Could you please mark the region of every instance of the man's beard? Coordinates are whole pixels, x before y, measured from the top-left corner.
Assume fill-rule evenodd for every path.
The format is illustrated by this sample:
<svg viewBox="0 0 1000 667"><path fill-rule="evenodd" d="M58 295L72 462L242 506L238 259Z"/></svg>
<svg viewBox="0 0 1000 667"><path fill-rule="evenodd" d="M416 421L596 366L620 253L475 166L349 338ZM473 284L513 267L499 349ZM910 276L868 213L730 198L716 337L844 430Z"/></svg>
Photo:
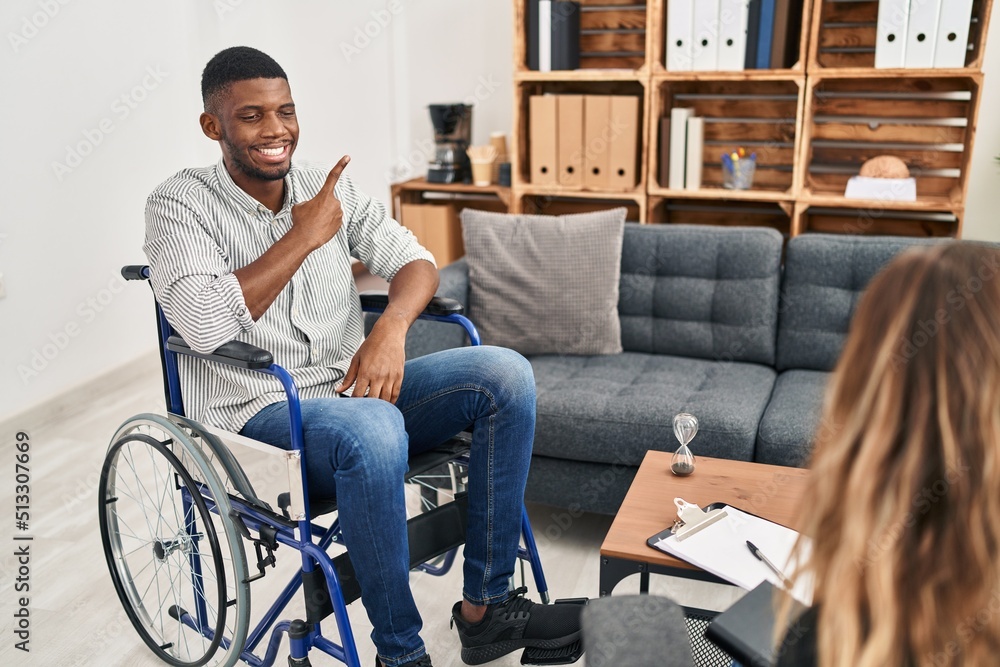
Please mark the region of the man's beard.
<svg viewBox="0 0 1000 667"><path fill-rule="evenodd" d="M244 160L243 156L245 153L232 143L224 133L220 140L227 146L229 156L233 163L233 166L246 175L256 179L267 180L282 180L288 173L290 166L280 165L276 165L268 170L263 169Z"/></svg>

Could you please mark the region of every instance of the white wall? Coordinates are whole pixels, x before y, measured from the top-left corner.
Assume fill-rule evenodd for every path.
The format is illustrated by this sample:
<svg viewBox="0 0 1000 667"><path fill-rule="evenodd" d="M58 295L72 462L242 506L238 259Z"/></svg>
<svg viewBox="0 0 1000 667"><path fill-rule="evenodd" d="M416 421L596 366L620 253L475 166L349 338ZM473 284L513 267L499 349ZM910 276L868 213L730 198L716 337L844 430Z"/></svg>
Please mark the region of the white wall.
<svg viewBox="0 0 1000 667"><path fill-rule="evenodd" d="M510 65L512 12L509 3L459 0L288 0L175 0L167 4L121 0L5 0L0 6L0 90L5 91L0 109L6 157L1 168L5 209L0 221L0 269L8 292L0 305L0 422L87 381L101 372L146 354L156 345L149 291L138 284L125 287L117 276L122 264L143 262L143 208L146 195L165 178L183 167L216 162L219 148L199 133L200 73L209 58L224 47L241 44L257 47L275 57L288 73L302 128L297 157L333 163L344 153L353 155L349 173L370 193L387 199L389 180L410 162L421 172L427 159L413 154L431 137L427 103L475 98L481 77L497 90L478 99L474 119L475 140L483 142L492 128L508 130L511 108ZM87 153L63 170L52 165L67 162L67 146Z"/></svg>
<svg viewBox="0 0 1000 667"><path fill-rule="evenodd" d="M1000 18L998 13L994 11L989 32L983 68L985 77L969 180L969 191L966 204L966 214L963 224L963 238L996 242L1000 242L1000 163L994 159L1000 154L1000 66Z"/></svg>

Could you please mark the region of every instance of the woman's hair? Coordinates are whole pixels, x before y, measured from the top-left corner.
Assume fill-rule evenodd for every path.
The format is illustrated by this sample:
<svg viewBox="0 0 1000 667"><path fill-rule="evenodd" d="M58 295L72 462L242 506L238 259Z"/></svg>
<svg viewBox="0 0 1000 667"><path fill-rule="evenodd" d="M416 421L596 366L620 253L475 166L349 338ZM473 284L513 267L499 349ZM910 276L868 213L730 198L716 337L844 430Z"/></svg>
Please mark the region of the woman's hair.
<svg viewBox="0 0 1000 667"><path fill-rule="evenodd" d="M986 665L1000 662L1000 251L982 245L951 243L905 251L875 278L859 303L840 359L828 386L811 465L811 496L800 527L813 543L800 576L815 576L815 601L819 606L817 646L820 666L884 667L899 665Z"/></svg>

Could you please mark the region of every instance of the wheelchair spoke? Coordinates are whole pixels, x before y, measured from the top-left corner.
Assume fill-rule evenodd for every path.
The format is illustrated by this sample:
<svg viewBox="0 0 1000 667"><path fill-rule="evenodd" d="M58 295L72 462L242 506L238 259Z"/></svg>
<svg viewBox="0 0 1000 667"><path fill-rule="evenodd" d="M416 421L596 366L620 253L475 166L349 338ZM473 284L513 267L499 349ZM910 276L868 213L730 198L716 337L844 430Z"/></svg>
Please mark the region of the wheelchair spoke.
<svg viewBox="0 0 1000 667"><path fill-rule="evenodd" d="M121 557L124 559L141 550L148 549L150 544L152 544L152 540L142 544L128 552L122 554ZM136 573L132 576L138 576L152 561L149 562L141 569Z"/></svg>
<svg viewBox="0 0 1000 667"><path fill-rule="evenodd" d="M156 562L155 560L151 560L144 564L140 570L133 574L133 580L138 579L142 573L146 571L150 566L155 564ZM153 576L155 577L156 574L154 570ZM152 583L151 579L150 586ZM147 590L148 592L148 585Z"/></svg>
<svg viewBox="0 0 1000 667"><path fill-rule="evenodd" d="M140 494L145 493L146 497L152 501L152 498L146 490L135 468L134 462L132 460L129 456L129 452L124 452L125 459L129 466L135 476L136 481L140 490ZM149 530L150 535L155 536L156 532L150 523L147 513L143 512L143 517ZM140 505L144 504L144 502L136 498L136 502Z"/></svg>
<svg viewBox="0 0 1000 667"><path fill-rule="evenodd" d="M139 537L136 533L120 515L118 518L118 523L123 525L131 531L123 533L119 528L116 532L117 535L131 538L140 541L144 545L149 545L154 541L152 538L146 539Z"/></svg>
<svg viewBox="0 0 1000 667"><path fill-rule="evenodd" d="M150 448L145 448L149 456L154 479L154 488L158 502L156 508L157 512L156 517L156 527L158 534L161 529L162 523L162 507L163 497L159 490L160 482L160 478L156 461L153 455L154 450Z"/></svg>

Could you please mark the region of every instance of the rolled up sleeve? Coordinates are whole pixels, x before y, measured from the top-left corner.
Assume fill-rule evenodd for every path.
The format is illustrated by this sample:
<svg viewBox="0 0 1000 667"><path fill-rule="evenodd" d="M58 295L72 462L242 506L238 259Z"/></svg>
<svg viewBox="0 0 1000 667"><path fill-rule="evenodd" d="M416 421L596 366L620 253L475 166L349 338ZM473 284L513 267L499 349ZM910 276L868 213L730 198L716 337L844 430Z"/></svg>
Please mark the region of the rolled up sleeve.
<svg viewBox="0 0 1000 667"><path fill-rule="evenodd" d="M198 213L187 204L175 198L153 194L146 203L146 239L144 249L151 268L151 281L155 296L170 323L196 352L208 353L254 327L254 322L246 305L242 289L223 251L206 230Z"/></svg>

